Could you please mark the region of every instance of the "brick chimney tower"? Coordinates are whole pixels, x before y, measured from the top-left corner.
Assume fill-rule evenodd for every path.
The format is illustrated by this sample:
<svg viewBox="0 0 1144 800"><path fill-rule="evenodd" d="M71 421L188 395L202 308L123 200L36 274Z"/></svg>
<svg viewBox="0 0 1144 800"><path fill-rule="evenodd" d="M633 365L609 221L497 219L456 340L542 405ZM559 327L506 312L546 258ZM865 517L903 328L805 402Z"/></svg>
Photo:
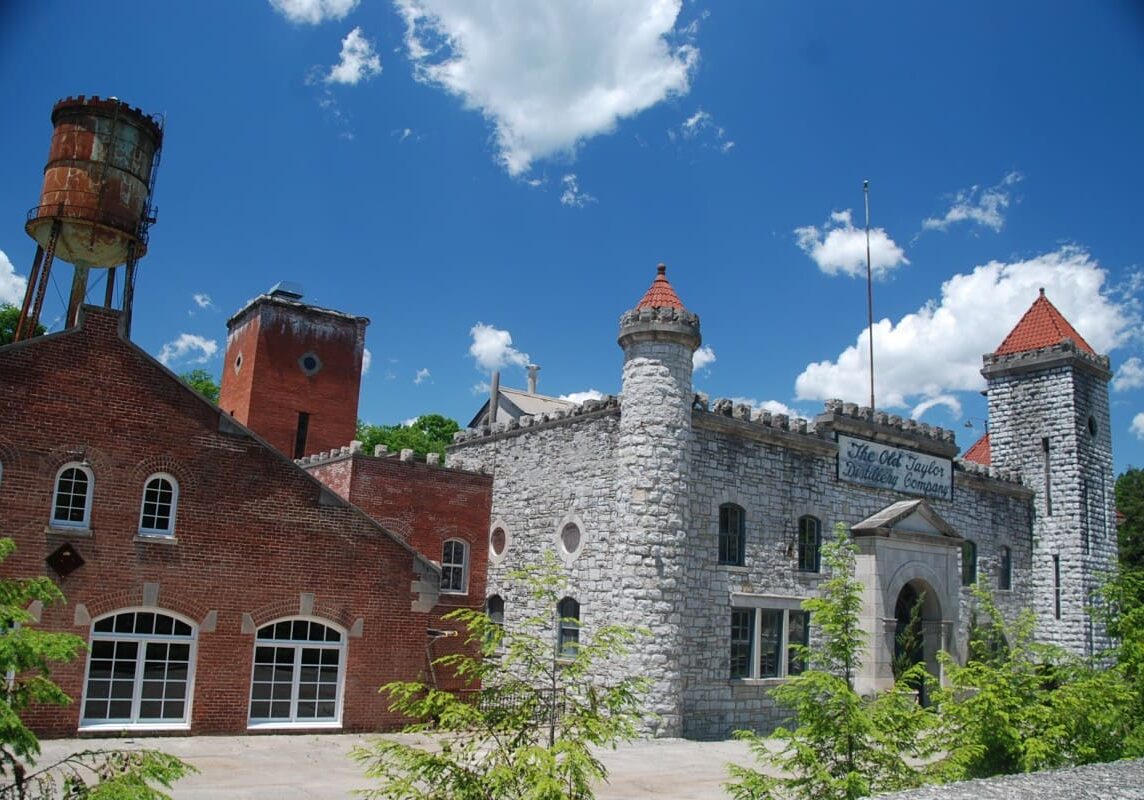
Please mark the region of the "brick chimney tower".
<svg viewBox="0 0 1144 800"><path fill-rule="evenodd" d="M368 319L303 303L300 286L282 281L266 293L255 298L228 320L228 339L220 389L220 407L259 434L288 457L295 458L347 445L355 436L365 334Z"/></svg>

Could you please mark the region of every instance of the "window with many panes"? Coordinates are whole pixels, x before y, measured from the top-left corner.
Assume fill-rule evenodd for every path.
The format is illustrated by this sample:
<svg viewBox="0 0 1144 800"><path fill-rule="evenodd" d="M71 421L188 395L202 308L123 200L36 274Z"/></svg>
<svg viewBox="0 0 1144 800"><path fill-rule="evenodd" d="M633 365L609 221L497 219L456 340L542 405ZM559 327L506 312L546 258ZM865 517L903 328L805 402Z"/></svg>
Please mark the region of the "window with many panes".
<svg viewBox="0 0 1144 800"><path fill-rule="evenodd" d="M145 726L149 727L182 726L188 723L194 660L195 629L192 624L166 613L155 611L124 611L98 619L93 622L80 726Z"/></svg>
<svg viewBox="0 0 1144 800"><path fill-rule="evenodd" d="M84 528L89 527L94 483L92 471L89 467L79 463L70 463L63 466L56 477L51 522L53 526Z"/></svg>
<svg viewBox="0 0 1144 800"><path fill-rule="evenodd" d="M178 493L178 485L173 476L166 474L157 474L150 477L145 483L140 516L139 532L143 534L158 535L173 535Z"/></svg>
<svg viewBox="0 0 1144 800"><path fill-rule="evenodd" d="M580 623L580 605L574 598L566 597L559 601L557 609L558 620L557 633L557 654L561 657L572 658L576 656L579 641Z"/></svg>
<svg viewBox="0 0 1144 800"><path fill-rule="evenodd" d="M733 565L743 565L745 557L745 514L742 508L734 504L722 504L719 509L718 560L718 564Z"/></svg>
<svg viewBox="0 0 1144 800"><path fill-rule="evenodd" d="M794 645L807 645L809 640L809 613L799 609L787 608L761 608L733 608L731 614L730 655L730 678L780 678L801 673L805 666Z"/></svg>
<svg viewBox="0 0 1144 800"><path fill-rule="evenodd" d="M317 621L304 619L290 619L270 623L258 629L256 637L249 717L250 726L309 726L340 722L342 688L344 683L345 639L343 633L335 628Z"/></svg>
<svg viewBox="0 0 1144 800"><path fill-rule="evenodd" d="M821 523L817 517L806 515L799 518L798 523L798 571L818 573L820 570L821 538Z"/></svg>
<svg viewBox="0 0 1144 800"><path fill-rule="evenodd" d="M962 586L972 586L977 581L977 548L975 542L968 540L964 540L962 547Z"/></svg>
<svg viewBox="0 0 1144 800"><path fill-rule="evenodd" d="M467 563L468 549L465 542L455 539L449 539L444 542L443 547L441 565L441 578L440 591L444 593L463 594L467 592Z"/></svg>

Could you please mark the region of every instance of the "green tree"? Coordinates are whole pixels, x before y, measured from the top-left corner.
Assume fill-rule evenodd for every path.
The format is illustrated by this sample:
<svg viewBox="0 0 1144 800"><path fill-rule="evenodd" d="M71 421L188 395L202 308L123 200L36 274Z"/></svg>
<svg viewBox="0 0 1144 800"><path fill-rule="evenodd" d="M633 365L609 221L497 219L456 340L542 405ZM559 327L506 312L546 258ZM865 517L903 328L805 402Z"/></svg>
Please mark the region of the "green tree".
<svg viewBox="0 0 1144 800"><path fill-rule="evenodd" d="M1129 709L1134 695L1121 666L1108 664L1097 668L1055 646L1034 640L1035 616L1025 609L1012 621L1005 620L988 592L979 585L974 588L975 602L987 621L970 640L970 657L963 667L942 652L948 686L938 693L947 756L934 770L944 781L1032 771L1112 760L1125 755L1124 744L1130 729Z"/></svg>
<svg viewBox="0 0 1144 800"><path fill-rule="evenodd" d="M166 788L193 768L174 757L155 750L119 751L94 750L76 754L41 769L33 768L40 751L38 739L21 719L21 713L34 704L66 705L71 699L51 680L51 665L74 660L84 648L83 640L71 634L41 631L35 627L35 619L26 608L37 602L45 606L64 601L59 588L47 576L27 579L0 579L0 674L8 676L0 685L0 797L41 799L56 798L90 798L97 800L128 798L147 800L169 797L151 785L155 784ZM0 538L0 563L16 549L11 539Z"/></svg>
<svg viewBox="0 0 1144 800"><path fill-rule="evenodd" d="M365 452L372 453L375 446L380 444L386 446L390 452L398 452L403 449L411 449L418 455L423 456L432 451L443 455L447 446L452 444L453 436L460 428L456 421L438 414L421 415L409 425L370 425L359 420L357 428L357 439L363 442Z"/></svg>
<svg viewBox="0 0 1144 800"><path fill-rule="evenodd" d="M1128 729L1123 744L1123 757L1144 758L1144 568L1130 569L1122 566L1119 572L1104 586L1102 598L1108 632L1114 643L1112 655L1133 693L1128 705L1123 709Z"/></svg>
<svg viewBox="0 0 1144 800"><path fill-rule="evenodd" d="M539 611L508 631L481 612L461 608L445 617L465 624L469 650L435 660L437 668L451 670L471 688L454 694L420 682L392 682L381 689L390 699L392 709L414 720L405 732L423 734L416 742L382 738L352 754L366 769L366 775L383 783L362 793L367 797L391 800L589 800L595 796L593 787L606 778L606 769L592 750L634 737L646 680L637 676L606 680L638 633L620 626L605 626L582 636L574 650L557 655L553 629L562 576L552 557L543 564L511 575L523 584Z"/></svg>
<svg viewBox="0 0 1144 800"><path fill-rule="evenodd" d="M1118 477L1115 484L1115 494L1116 510L1123 518L1118 525L1119 557L1122 566L1132 569L1144 569L1144 470L1130 467Z"/></svg>
<svg viewBox="0 0 1144 800"><path fill-rule="evenodd" d="M795 715L797 728L778 727L772 738L781 747L777 752L768 747L768 739L750 731L736 731L736 737L746 740L761 769L729 765L731 780L724 785L734 800L767 800L784 797L824 800L842 800L919 786L926 776L919 764L932 757L938 745L934 716L920 707L913 687L929 678L921 663L906 669L892 689L866 698L854 691L853 679L865 648L865 635L860 625L862 583L854 578L855 549L843 524L835 526L835 538L823 547L823 560L831 576L822 586L822 596L803 602L821 637L814 647L799 647L808 668L772 691L772 695Z"/></svg>
<svg viewBox="0 0 1144 800"><path fill-rule="evenodd" d="M0 345L10 344L13 341L17 324L19 319L20 310L17 306L3 302L0 306ZM43 325L37 324L33 335L37 336L42 335L47 331Z"/></svg>
<svg viewBox="0 0 1144 800"><path fill-rule="evenodd" d="M218 404L220 388L213 375L206 370L199 368L180 374L180 379L213 403Z"/></svg>

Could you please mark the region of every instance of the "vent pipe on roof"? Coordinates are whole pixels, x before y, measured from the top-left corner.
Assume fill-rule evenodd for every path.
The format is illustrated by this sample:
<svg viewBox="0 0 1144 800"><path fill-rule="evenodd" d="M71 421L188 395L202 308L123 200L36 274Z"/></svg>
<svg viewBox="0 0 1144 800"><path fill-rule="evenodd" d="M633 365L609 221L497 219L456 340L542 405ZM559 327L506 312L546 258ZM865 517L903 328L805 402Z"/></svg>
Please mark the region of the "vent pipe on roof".
<svg viewBox="0 0 1144 800"><path fill-rule="evenodd" d="M499 406L499 371L494 371L491 376L490 395L489 408L487 416L487 421L490 426L496 422L498 406Z"/></svg>
<svg viewBox="0 0 1144 800"><path fill-rule="evenodd" d="M529 394L537 394L538 373L540 369L539 365L530 364L527 366L528 378L528 383L527 385Z"/></svg>

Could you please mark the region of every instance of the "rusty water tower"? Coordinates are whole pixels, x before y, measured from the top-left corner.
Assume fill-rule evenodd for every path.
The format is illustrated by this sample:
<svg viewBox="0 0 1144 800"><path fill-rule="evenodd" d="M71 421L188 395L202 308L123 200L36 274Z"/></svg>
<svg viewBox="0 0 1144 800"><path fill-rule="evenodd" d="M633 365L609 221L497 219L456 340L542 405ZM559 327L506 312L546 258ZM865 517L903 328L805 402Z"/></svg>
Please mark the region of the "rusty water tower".
<svg viewBox="0 0 1144 800"><path fill-rule="evenodd" d="M163 137L163 121L115 98L81 97L61 99L52 109L53 134L39 204L29 212L25 231L38 243L15 335L17 341L32 335L40 317L53 261L57 257L75 266L65 325L72 327L87 294L90 269L107 269L104 305L111 308L115 297L117 267L125 265L121 307L127 332L130 328L136 265L147 249L149 227L156 219L151 203Z"/></svg>

